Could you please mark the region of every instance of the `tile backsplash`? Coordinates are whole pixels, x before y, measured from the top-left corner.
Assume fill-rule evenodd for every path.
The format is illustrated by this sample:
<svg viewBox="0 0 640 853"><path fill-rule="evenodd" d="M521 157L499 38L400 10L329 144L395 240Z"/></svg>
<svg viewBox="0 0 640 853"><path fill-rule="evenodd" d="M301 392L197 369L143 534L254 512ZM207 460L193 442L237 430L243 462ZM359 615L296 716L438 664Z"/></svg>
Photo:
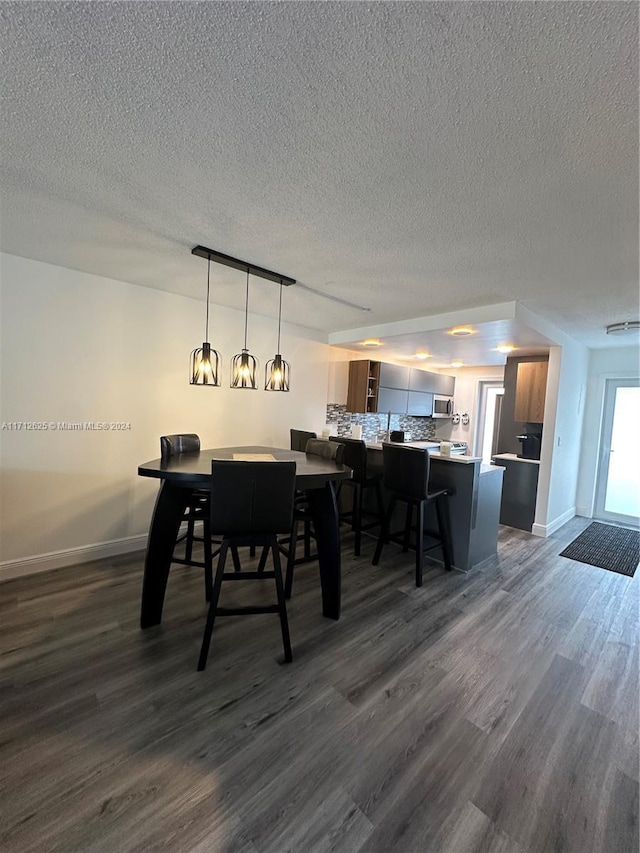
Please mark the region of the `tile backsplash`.
<svg viewBox="0 0 640 853"><path fill-rule="evenodd" d="M329 403L327 407L326 423L341 436L350 436L353 425L358 425L362 426L362 438L367 441L376 441L382 438L387 428L387 414L359 414L347 412L345 404ZM401 415L391 415L390 424L390 430L403 430L405 434L405 440L428 440L434 438L435 434L436 423L432 418Z"/></svg>

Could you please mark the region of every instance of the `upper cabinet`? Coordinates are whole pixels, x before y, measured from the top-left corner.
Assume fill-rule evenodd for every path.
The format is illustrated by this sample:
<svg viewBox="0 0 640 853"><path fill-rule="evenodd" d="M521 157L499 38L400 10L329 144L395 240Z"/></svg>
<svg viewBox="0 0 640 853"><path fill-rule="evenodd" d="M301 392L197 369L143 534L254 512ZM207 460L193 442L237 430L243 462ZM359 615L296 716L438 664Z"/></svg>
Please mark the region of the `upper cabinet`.
<svg viewBox="0 0 640 853"><path fill-rule="evenodd" d="M409 368L393 364L381 362L379 378L381 387L404 390L409 390Z"/></svg>
<svg viewBox="0 0 640 853"><path fill-rule="evenodd" d="M347 411L355 413L391 412L393 414L406 414L418 416L431 416L433 409L433 393L450 396L454 393L455 377L432 373L423 370L382 362L362 361L350 361Z"/></svg>
<svg viewBox="0 0 640 853"><path fill-rule="evenodd" d="M349 377L347 401L347 411L355 413L373 413L377 412L379 378L380 363L376 361L363 360L359 361L350 361L349 366Z"/></svg>
<svg viewBox="0 0 640 853"><path fill-rule="evenodd" d="M514 421L518 422L543 423L548 369L548 361L527 362L523 361L517 364L516 394L515 398Z"/></svg>
<svg viewBox="0 0 640 853"><path fill-rule="evenodd" d="M455 389L455 377L443 374L432 374L434 381L434 386L433 391L435 394L453 397Z"/></svg>

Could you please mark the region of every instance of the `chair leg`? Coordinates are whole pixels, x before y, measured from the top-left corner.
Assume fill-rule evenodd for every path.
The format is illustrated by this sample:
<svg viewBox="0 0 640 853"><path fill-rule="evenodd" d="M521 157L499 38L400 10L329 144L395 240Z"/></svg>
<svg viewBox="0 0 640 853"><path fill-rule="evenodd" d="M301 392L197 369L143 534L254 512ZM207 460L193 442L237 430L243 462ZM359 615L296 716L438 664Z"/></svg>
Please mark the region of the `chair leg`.
<svg viewBox="0 0 640 853"><path fill-rule="evenodd" d="M213 583L212 562L212 544L209 518L205 517L203 521L204 553L204 560L205 566L204 570L205 580L205 597L207 602L211 601Z"/></svg>
<svg viewBox="0 0 640 853"><path fill-rule="evenodd" d="M264 545L257 569L258 572L264 572L265 567L269 552L269 546ZM254 549L255 551L255 546L252 546Z"/></svg>
<svg viewBox="0 0 640 853"><path fill-rule="evenodd" d="M197 670L202 671L205 669L212 635L221 588L228 546L227 542L223 541L220 550L220 554L206 624L200 654Z"/></svg>
<svg viewBox="0 0 640 853"><path fill-rule="evenodd" d="M411 526L413 510L413 502L407 501L403 542L402 549L403 553L407 553L410 546L410 542Z"/></svg>
<svg viewBox="0 0 640 853"><path fill-rule="evenodd" d="M441 496L435 500L439 533L441 538L444 564L447 571L452 571L452 563L450 543L449 530L447 522L445 508L441 505L441 501L445 496Z"/></svg>
<svg viewBox="0 0 640 853"><path fill-rule="evenodd" d="M250 553L250 557L255 557L256 553L256 546L251 544L249 552Z"/></svg>
<svg viewBox="0 0 640 853"><path fill-rule="evenodd" d="M231 549L232 558L234 566L234 570L237 572L241 572L241 566L237 546L233 545L232 544Z"/></svg>
<svg viewBox="0 0 640 853"><path fill-rule="evenodd" d="M388 541L392 516L395 505L396 499L394 495L392 495L390 501L388 511L383 517L380 534L372 562L373 565L378 565L382 552L384 544Z"/></svg>
<svg viewBox="0 0 640 853"><path fill-rule="evenodd" d="M297 541L298 535L298 521L294 519L289 544L289 551L287 559L285 586L285 598L290 600L292 592L293 575L296 556Z"/></svg>
<svg viewBox="0 0 640 853"><path fill-rule="evenodd" d="M420 501L417 505L416 544L416 556L415 577L416 587L421 587L423 579L424 545L424 502Z"/></svg>
<svg viewBox="0 0 640 853"><path fill-rule="evenodd" d="M275 581L280 618L285 662L292 662L292 654L286 609L285 596L282 580L281 567L278 545L276 537L272 537L271 548L273 557Z"/></svg>
<svg viewBox="0 0 640 853"><path fill-rule="evenodd" d="M355 546L354 550L355 556L360 556L361 550L361 538L362 518L363 490L361 485L357 484L355 489L354 502L353 529L355 529Z"/></svg>
<svg viewBox="0 0 640 853"><path fill-rule="evenodd" d="M185 547L185 561L188 565L192 560L192 553L194 534L194 525L195 523L193 518L190 518L187 523L187 531Z"/></svg>

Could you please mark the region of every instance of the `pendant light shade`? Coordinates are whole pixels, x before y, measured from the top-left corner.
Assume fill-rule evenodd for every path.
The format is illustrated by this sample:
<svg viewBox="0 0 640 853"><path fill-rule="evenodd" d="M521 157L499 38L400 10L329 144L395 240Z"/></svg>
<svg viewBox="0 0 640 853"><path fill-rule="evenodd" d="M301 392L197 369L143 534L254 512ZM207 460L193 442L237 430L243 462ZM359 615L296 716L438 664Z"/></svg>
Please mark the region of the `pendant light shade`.
<svg viewBox="0 0 640 853"><path fill-rule="evenodd" d="M245 309L244 346L240 354L235 355L231 362L231 388L240 388L257 389L257 379L256 377L258 364L256 358L249 353L247 346L248 309L249 287L249 267L247 267L247 275Z"/></svg>
<svg viewBox="0 0 640 853"><path fill-rule="evenodd" d="M208 338L209 312L210 274L211 257L208 258L207 277L206 316L205 333L205 339L201 348L197 348L192 351L190 359L190 384L199 385L220 386L220 355L216 350L211 348Z"/></svg>
<svg viewBox="0 0 640 853"><path fill-rule="evenodd" d="M283 391L288 392L290 389L289 380L290 366L288 362L283 359L280 353L281 320L282 312L282 289L283 285L281 280L280 285L279 304L278 333L277 352L274 358L267 362L265 370L265 390L270 391Z"/></svg>

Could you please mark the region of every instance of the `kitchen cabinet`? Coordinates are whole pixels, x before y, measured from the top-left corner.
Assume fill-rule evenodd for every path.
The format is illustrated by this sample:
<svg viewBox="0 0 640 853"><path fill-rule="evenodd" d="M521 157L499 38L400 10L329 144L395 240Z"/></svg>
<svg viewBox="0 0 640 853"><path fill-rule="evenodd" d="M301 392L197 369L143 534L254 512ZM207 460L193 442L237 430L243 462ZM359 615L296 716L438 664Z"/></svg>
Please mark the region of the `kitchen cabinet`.
<svg viewBox="0 0 640 853"><path fill-rule="evenodd" d="M433 393L440 395L453 397L455 389L455 377L443 374L432 374L434 382Z"/></svg>
<svg viewBox="0 0 640 853"><path fill-rule="evenodd" d="M349 377L347 401L347 411L355 413L373 413L377 412L378 393L380 362L367 360L349 362Z"/></svg>
<svg viewBox="0 0 640 853"><path fill-rule="evenodd" d="M347 400L347 411L355 413L380 413L405 414L429 418L433 413L433 393L449 396L454 395L455 377L378 361L360 360L349 362L349 382Z"/></svg>
<svg viewBox="0 0 640 853"><path fill-rule="evenodd" d="M433 412L433 394L420 391L410 391L408 393L408 403L407 414L415 416L432 416Z"/></svg>
<svg viewBox="0 0 640 853"><path fill-rule="evenodd" d="M410 370L409 383L409 390L417 392L426 392L433 393L435 389L435 384L434 382L435 374L422 370L411 368Z"/></svg>
<svg viewBox="0 0 640 853"><path fill-rule="evenodd" d="M380 363L379 382L381 387L404 390L409 390L409 368L397 365L382 362Z"/></svg>
<svg viewBox="0 0 640 853"><path fill-rule="evenodd" d="M381 413L391 412L393 414L406 414L408 409L408 401L409 391L407 390L380 387L378 392L377 411Z"/></svg>
<svg viewBox="0 0 640 853"><path fill-rule="evenodd" d="M517 370L514 421L524 423L543 423L548 367L548 361L524 362L518 363Z"/></svg>
<svg viewBox="0 0 640 853"><path fill-rule="evenodd" d="M505 469L502 492L500 511L500 524L524 530L530 533L534 522L540 463L536 460L526 460L519 458L514 454L505 453L494 455L493 460L495 465L499 465Z"/></svg>

